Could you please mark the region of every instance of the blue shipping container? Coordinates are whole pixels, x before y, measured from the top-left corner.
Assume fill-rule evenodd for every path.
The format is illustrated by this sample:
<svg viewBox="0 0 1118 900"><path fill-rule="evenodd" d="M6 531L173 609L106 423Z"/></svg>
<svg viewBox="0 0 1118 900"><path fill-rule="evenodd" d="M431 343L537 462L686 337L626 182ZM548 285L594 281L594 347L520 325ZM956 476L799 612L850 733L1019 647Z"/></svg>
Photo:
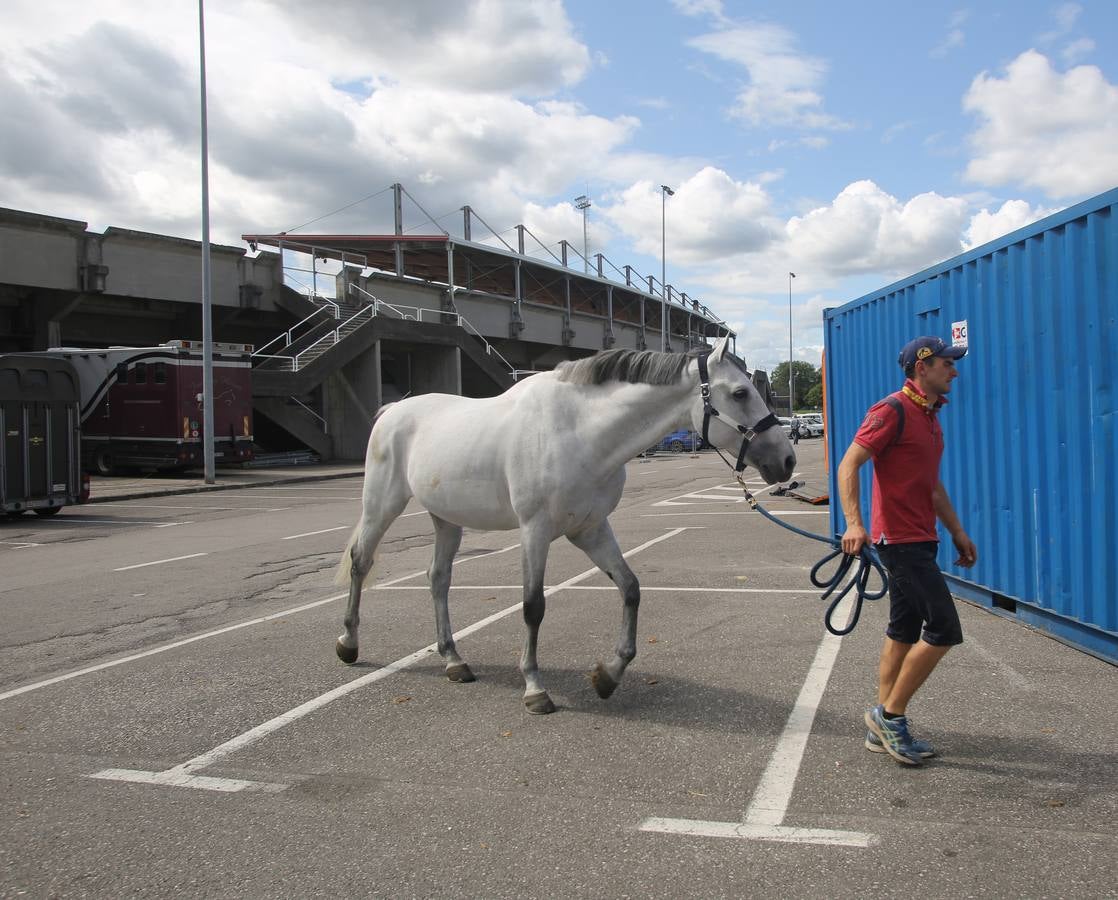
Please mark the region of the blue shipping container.
<svg viewBox="0 0 1118 900"><path fill-rule="evenodd" d="M904 383L896 358L905 341L922 334L938 335L951 343L954 327L965 327L969 348L940 419L947 442L940 475L966 528L978 547L979 563L969 571L953 566L954 548L942 527L939 562L956 594L1007 614L1110 661L1118 662L1118 444L1115 425L1118 418L1118 192L1117 188L924 271L824 313L828 452L830 460L831 528L836 535L845 529L836 480L837 465L869 406ZM868 467L862 473L863 510L868 517L871 481Z"/></svg>

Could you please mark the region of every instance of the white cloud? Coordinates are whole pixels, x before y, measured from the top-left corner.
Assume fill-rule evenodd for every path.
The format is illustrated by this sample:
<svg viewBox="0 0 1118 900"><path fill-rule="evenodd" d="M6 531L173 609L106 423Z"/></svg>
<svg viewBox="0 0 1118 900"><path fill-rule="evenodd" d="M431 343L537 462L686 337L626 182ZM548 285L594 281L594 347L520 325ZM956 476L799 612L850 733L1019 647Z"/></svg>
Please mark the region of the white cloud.
<svg viewBox="0 0 1118 900"><path fill-rule="evenodd" d="M980 118L980 126L970 139L975 155L966 168L967 179L989 186L1011 184L1041 189L1052 199L1095 193L1113 187L1118 169L1118 90L1095 66L1080 66L1059 74L1044 55L1029 49L1011 62L1002 78L984 72L975 78L964 99L964 108Z"/></svg>
<svg viewBox="0 0 1118 900"><path fill-rule="evenodd" d="M944 39L929 52L929 56L933 58L942 58L948 55L952 50L962 47L965 43L965 33L961 27L969 18L969 11L964 9L955 12L950 16L948 24L948 32Z"/></svg>
<svg viewBox="0 0 1118 900"><path fill-rule="evenodd" d="M1081 38L1073 41L1065 46L1061 51L1061 56L1066 64L1074 64L1094 52L1096 45L1092 39L1088 38Z"/></svg>
<svg viewBox="0 0 1118 900"><path fill-rule="evenodd" d="M561 0L519 0L515 3L487 0L454 4L451 15L445 0L410 0L404 3L369 3L365 0L333 0L324 19L307 28L308 6L300 0L247 0L249 6L273 14L278 9L297 36L296 42L336 48L338 53L327 62L319 58L318 62L355 75L374 75L432 86L452 84L457 91L515 91L522 96L544 95L581 80L591 64L590 51L574 35Z"/></svg>
<svg viewBox="0 0 1118 900"><path fill-rule="evenodd" d="M984 208L973 215L964 235L964 247L969 250L1003 236L1055 212L1056 210L1039 207L1034 208L1027 202L1020 200L1009 200L993 213Z"/></svg>
<svg viewBox="0 0 1118 900"><path fill-rule="evenodd" d="M354 0L333 6L328 23L307 24L304 7L280 0L276 6L253 0L234 0L207 13L212 225L215 240L234 242L242 231L288 228L397 180L414 189L438 185L438 204L480 203L498 222L519 221L527 198L561 191L581 172L627 182L652 159L623 151L640 123L630 116L607 119L547 95L581 77L590 59L556 0L510 4L484 0L464 4L451 23L441 2L429 0L371 8ZM5 132L0 160L0 203L167 233L198 236L198 179L197 18L175 7L107 1L77 7L47 0L12 10L0 73L0 104L23 125ZM330 220L331 227L367 231L390 226L387 204L374 214L366 204ZM252 22L252 58L245 57L245 32Z"/></svg>
<svg viewBox="0 0 1118 900"><path fill-rule="evenodd" d="M688 44L723 60L745 67L750 81L740 92L730 113L754 125L772 124L819 129L844 129L850 127L840 119L823 111L823 97L819 92L826 70L825 61L797 53L794 35L785 28L770 23L729 27L694 38Z"/></svg>
<svg viewBox="0 0 1118 900"><path fill-rule="evenodd" d="M769 152L776 152L782 149L796 147L804 147L815 150L821 150L826 148L830 143L830 139L826 137L818 135L808 135L794 139L773 139L768 145Z"/></svg>
<svg viewBox="0 0 1118 900"><path fill-rule="evenodd" d="M962 29L952 29L941 43L936 46L929 52L929 56L933 58L942 58L948 55L952 50L964 46L965 42L965 34Z"/></svg>
<svg viewBox="0 0 1118 900"><path fill-rule="evenodd" d="M708 15L720 21L725 19L722 0L671 0L673 6L683 15L694 17Z"/></svg>
<svg viewBox="0 0 1118 900"><path fill-rule="evenodd" d="M663 205L660 185L641 181L618 193L605 211L611 223L630 238L637 251L659 258L661 251L661 223L665 224L669 258L674 266L699 265L728 256L763 249L780 233L780 223L773 214L770 197L759 183L735 181L722 170L707 166L674 186L675 192Z"/></svg>
<svg viewBox="0 0 1118 900"><path fill-rule="evenodd" d="M923 193L902 204L871 181L858 181L846 187L829 206L821 207L789 220L786 228L789 254L802 267L824 270L833 276L860 273L913 271L960 252L960 235L966 220L967 203L960 198L943 197L933 193Z"/></svg>

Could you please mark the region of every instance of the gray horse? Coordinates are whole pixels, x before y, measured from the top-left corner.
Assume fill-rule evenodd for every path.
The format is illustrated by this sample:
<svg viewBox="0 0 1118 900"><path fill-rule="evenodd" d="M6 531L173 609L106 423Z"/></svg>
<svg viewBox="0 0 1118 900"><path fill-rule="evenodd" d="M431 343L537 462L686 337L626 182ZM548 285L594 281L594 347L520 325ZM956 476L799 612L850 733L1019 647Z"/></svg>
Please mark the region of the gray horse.
<svg viewBox="0 0 1118 900"><path fill-rule="evenodd" d="M580 549L617 585L623 602L621 631L612 660L597 665L591 675L598 695L610 697L635 655L639 585L620 550L607 518L621 499L627 462L668 432L688 426L701 430L704 412L698 356L645 351L611 350L529 377L497 397L478 399L439 394L420 395L383 407L375 418L367 449L361 518L340 561L336 582L350 587L343 631L336 644L337 655L347 664L357 661L360 595L382 537L413 496L431 514L435 533L434 559L428 573L435 609L438 646L450 681L474 681L474 676L457 652L447 610L452 566L464 529L521 531L526 637L519 665L525 681L524 703L532 714L551 713L555 708L541 680L537 662L537 639L545 611L544 578L549 546L562 535ZM728 352L725 338L707 356L711 405L720 412L708 425L711 444L737 453L744 433L770 414L742 362ZM796 458L783 429L770 428L751 437L745 458L769 484L788 479Z"/></svg>

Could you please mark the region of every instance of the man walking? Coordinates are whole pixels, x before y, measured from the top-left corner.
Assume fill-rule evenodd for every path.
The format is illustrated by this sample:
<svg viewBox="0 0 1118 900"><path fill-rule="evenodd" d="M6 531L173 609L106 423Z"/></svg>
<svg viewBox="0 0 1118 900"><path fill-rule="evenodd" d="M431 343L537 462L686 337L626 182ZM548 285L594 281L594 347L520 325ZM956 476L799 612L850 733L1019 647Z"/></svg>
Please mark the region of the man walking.
<svg viewBox="0 0 1118 900"><path fill-rule="evenodd" d="M945 525L959 554L955 565L974 566L978 552L960 522L938 474L944 443L938 415L957 373L955 361L965 355L967 349L949 346L939 337L923 336L906 343L898 360L907 377L901 390L872 406L839 465L838 486L847 527L842 539L843 552L854 555L871 539L890 575L890 616L879 664L877 704L865 714L867 750L887 753L902 764L919 765L935 752L928 742L912 738L905 713L910 700L951 647L962 642L961 624L950 592L936 561L938 542L936 519ZM866 532L861 515L859 469L872 457L874 465L870 535Z"/></svg>

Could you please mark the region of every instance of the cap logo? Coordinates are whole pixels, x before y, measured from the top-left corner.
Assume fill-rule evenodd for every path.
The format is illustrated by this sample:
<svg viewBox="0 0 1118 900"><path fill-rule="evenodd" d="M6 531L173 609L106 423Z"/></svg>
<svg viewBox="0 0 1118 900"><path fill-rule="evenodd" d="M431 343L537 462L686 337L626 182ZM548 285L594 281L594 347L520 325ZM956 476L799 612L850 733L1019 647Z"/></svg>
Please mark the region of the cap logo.
<svg viewBox="0 0 1118 900"><path fill-rule="evenodd" d="M934 355L933 349L925 346L918 349L916 356L917 360L923 360Z"/></svg>

